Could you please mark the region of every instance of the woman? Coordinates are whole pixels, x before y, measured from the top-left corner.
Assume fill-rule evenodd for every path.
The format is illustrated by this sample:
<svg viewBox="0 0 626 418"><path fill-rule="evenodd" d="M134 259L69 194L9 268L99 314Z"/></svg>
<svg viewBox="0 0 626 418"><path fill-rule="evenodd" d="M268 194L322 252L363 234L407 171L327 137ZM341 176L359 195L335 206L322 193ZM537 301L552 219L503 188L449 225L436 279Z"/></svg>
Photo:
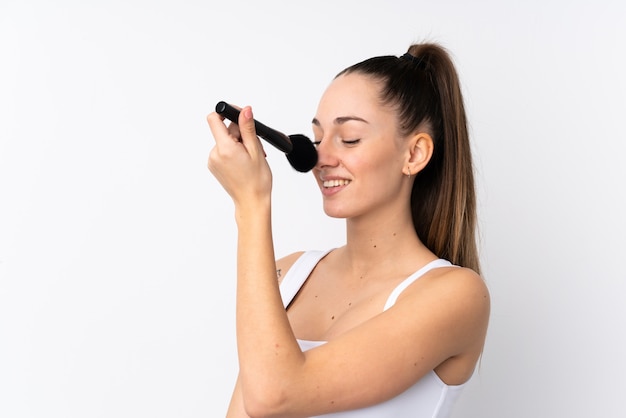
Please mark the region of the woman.
<svg viewBox="0 0 626 418"><path fill-rule="evenodd" d="M335 417L446 417L461 388L470 379L483 348L489 316L489 294L480 276L475 237L475 196L470 149L462 98L456 73L448 54L436 44L413 44L404 56L375 57L345 69L335 78L324 93L312 123L319 160L313 171L322 194L324 210L331 217L346 218L347 244L329 251L296 253L275 262L271 226L271 174L261 145L255 134L251 107L242 108L238 123L227 126L216 112L207 117L216 144L209 157L209 168L233 199L238 230L237 287L237 337L240 371L227 417L308 417L328 414Z"/></svg>

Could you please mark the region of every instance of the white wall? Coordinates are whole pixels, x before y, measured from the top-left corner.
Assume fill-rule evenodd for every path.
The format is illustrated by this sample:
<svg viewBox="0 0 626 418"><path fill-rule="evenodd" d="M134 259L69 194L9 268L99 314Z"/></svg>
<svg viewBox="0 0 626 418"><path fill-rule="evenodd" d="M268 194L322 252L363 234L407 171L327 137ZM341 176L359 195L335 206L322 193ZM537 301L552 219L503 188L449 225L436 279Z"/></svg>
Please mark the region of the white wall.
<svg viewBox="0 0 626 418"><path fill-rule="evenodd" d="M494 299L491 326L481 368L456 409L455 418L584 417L619 416L626 372L624 240L626 81L626 8L621 1L370 1L252 2L113 0L105 2L0 0L0 417L222 417L236 373L234 326L234 228L231 203L204 166L212 141L203 117L221 100L253 105L257 119L288 133L310 133L310 122L323 89L337 71L368 56L404 53L411 41L439 41L453 52L463 82L476 152L484 271ZM269 148L269 158L275 174L276 250L279 256L298 249L338 246L344 237L342 223L324 218L312 177L294 172L279 152Z"/></svg>

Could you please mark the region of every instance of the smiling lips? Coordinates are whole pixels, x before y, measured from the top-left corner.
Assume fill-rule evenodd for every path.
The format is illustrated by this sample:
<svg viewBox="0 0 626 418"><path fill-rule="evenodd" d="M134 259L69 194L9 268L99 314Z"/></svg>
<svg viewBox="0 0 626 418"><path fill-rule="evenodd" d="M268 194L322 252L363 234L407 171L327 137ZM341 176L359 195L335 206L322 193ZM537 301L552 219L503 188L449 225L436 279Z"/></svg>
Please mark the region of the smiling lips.
<svg viewBox="0 0 626 418"><path fill-rule="evenodd" d="M329 180L323 181L323 187L326 188L332 188L337 187L344 186L350 183L350 180L340 179L336 179L334 180Z"/></svg>

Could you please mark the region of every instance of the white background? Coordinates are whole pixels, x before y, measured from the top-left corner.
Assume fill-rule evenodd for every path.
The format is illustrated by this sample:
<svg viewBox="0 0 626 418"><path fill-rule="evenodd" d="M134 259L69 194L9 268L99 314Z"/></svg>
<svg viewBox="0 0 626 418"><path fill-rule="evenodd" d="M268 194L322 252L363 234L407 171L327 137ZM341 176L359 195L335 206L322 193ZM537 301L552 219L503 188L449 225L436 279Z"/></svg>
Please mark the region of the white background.
<svg viewBox="0 0 626 418"><path fill-rule="evenodd" d="M473 137L478 184L483 270L493 298L492 319L482 364L455 411L455 418L582 417L621 416L626 383L625 224L626 6L620 0L558 1L282 1L54 1L0 0L0 417L223 417L237 372L234 331L234 276L235 232L230 200L205 168L212 139L204 119L219 100L252 105L258 120L285 132L310 134L310 122L324 88L340 69L370 56L404 53L412 41L438 41L451 50L461 76ZM341 245L344 224L324 217L312 175L293 172L281 153L267 146L274 174L276 254Z"/></svg>

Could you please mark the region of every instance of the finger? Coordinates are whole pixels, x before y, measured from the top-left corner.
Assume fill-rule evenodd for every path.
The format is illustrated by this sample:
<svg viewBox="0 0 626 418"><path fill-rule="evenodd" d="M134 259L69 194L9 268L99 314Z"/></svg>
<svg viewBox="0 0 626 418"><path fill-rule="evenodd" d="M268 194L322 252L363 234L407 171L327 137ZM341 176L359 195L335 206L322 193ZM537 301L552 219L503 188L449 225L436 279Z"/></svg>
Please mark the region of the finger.
<svg viewBox="0 0 626 418"><path fill-rule="evenodd" d="M231 135L239 142L241 142L241 136L238 124L235 122L230 121L228 125L228 129ZM240 111L241 111L241 107L240 107L236 105L230 105L234 108Z"/></svg>
<svg viewBox="0 0 626 418"><path fill-rule="evenodd" d="M231 122L228 126L228 130L231 136L237 140L239 142L241 142L241 135L239 127L237 123L233 123Z"/></svg>
<svg viewBox="0 0 626 418"><path fill-rule="evenodd" d="M244 145L252 157L255 157L260 154L263 154L261 143L256 134L252 110L250 106L246 106L241 110L238 122L242 140Z"/></svg>
<svg viewBox="0 0 626 418"><path fill-rule="evenodd" d="M216 112L211 112L206 118L210 128L212 135L215 140L218 146L223 140L231 135L227 127L224 122L224 118Z"/></svg>
<svg viewBox="0 0 626 418"><path fill-rule="evenodd" d="M230 126L226 126L224 117L214 112L207 116L207 120L211 131L214 138L216 147L223 150L230 149L236 144L236 146L241 146L241 139L237 125L231 122Z"/></svg>

